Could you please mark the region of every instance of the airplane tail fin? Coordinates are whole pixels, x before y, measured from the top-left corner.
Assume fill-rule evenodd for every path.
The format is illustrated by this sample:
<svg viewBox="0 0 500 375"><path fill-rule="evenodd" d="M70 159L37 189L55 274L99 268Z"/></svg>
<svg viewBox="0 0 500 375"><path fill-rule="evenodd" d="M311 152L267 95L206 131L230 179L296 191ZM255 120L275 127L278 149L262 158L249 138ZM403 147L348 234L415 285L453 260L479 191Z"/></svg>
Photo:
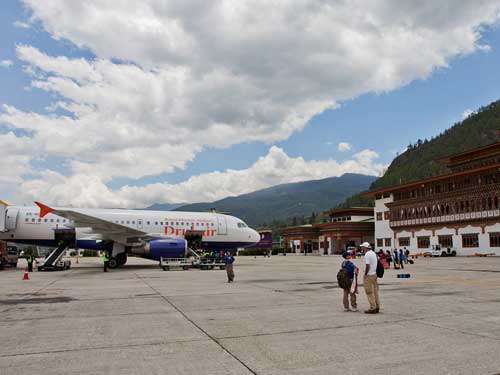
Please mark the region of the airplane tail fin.
<svg viewBox="0 0 500 375"><path fill-rule="evenodd" d="M40 202L35 201L34 203L40 208L40 218L42 218L48 214L49 214L54 211L54 209Z"/></svg>

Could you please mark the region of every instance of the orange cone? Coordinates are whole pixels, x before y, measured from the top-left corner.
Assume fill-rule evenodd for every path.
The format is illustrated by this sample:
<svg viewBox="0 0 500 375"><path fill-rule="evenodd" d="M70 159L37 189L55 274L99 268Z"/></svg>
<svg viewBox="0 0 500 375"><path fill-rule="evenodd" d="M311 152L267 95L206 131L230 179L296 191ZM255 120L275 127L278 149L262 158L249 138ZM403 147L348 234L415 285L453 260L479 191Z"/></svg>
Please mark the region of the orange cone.
<svg viewBox="0 0 500 375"><path fill-rule="evenodd" d="M25 267L24 273L23 280L29 280L28 267Z"/></svg>

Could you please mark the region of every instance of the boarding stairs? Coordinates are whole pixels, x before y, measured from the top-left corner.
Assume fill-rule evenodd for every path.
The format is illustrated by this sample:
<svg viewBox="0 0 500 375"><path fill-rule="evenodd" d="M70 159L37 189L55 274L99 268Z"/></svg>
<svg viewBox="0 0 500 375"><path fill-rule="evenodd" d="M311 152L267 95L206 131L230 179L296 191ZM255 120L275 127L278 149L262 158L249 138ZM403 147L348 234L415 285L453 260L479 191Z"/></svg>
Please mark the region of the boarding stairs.
<svg viewBox="0 0 500 375"><path fill-rule="evenodd" d="M65 270L70 268L71 264L70 260L62 260L63 254L64 256L64 251L68 249L68 246L65 242L57 247L47 256L43 262L38 268L39 271L44 271Z"/></svg>

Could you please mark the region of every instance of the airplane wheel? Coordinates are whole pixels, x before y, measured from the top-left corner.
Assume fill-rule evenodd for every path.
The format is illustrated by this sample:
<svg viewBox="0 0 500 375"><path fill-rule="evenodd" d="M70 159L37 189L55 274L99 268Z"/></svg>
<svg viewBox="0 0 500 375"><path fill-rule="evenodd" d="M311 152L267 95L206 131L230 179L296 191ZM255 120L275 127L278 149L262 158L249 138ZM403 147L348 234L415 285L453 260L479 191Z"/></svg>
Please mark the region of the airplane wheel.
<svg viewBox="0 0 500 375"><path fill-rule="evenodd" d="M113 269L117 268L119 265L119 263L116 257L111 257L108 264L108 268Z"/></svg>

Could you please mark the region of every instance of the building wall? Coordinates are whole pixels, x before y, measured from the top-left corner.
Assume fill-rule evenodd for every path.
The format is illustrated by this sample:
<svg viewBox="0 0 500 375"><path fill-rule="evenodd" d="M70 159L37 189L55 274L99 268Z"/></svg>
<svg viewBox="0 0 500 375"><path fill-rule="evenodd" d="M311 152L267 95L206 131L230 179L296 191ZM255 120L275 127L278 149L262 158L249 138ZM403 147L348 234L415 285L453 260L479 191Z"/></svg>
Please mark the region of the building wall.
<svg viewBox="0 0 500 375"><path fill-rule="evenodd" d="M417 230L413 232L409 231L401 231L396 233L396 239L395 243L397 248L404 248L399 243L399 238L410 238L410 246L407 247L411 253L420 253L429 249L433 246L439 244L439 236L451 236L453 243L452 249L456 251L459 256L471 255L477 253L493 253L500 256L500 247L490 247L490 233L500 233L500 223L493 224L484 226L476 225L469 225L459 228L448 226L433 230L424 228ZM463 247L462 235L467 234L478 234L478 247ZM430 245L428 249L422 248L418 248L418 237L429 237L430 241ZM378 236L377 231L375 236Z"/></svg>
<svg viewBox="0 0 500 375"><path fill-rule="evenodd" d="M394 234L393 230L389 227L389 220L384 214L390 210L385 204L390 203L394 200L392 194L386 198L376 199L375 202L374 216L375 220L375 238L374 242L376 251L381 250L386 251L395 248L394 239ZM390 239L390 245L386 244L386 239ZM380 238L383 242L381 247L379 242ZM381 215L381 221L376 218L380 218Z"/></svg>

